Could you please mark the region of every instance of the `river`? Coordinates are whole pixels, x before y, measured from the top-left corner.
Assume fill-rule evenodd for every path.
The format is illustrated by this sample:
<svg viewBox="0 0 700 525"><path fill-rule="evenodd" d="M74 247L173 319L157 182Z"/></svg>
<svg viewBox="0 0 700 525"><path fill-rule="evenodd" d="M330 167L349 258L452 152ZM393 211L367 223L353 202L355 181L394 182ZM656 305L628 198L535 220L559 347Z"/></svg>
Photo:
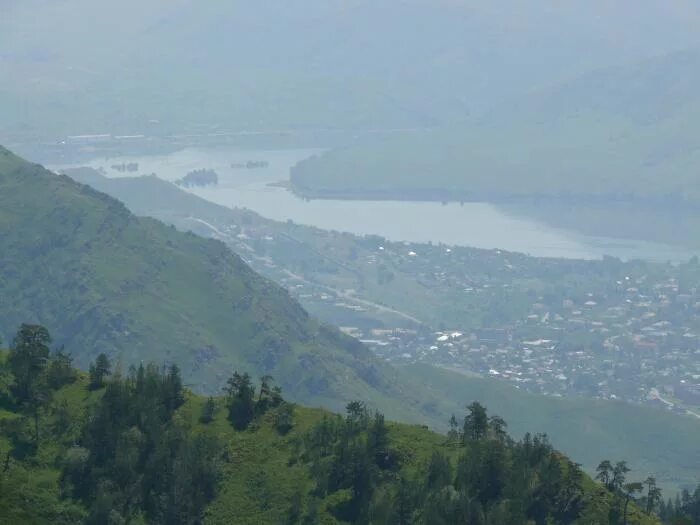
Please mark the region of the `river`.
<svg viewBox="0 0 700 525"><path fill-rule="evenodd" d="M84 165L105 170L107 176L113 177L152 174L169 181L178 180L192 170L205 168L215 170L219 176L219 185L210 187L191 189L192 193L223 206L248 208L267 218L357 234L374 234L398 241L429 242L522 252L535 256L593 259L608 255L626 259L636 258L660 261L686 261L697 252L682 247L636 239L587 235L570 228L555 227L550 223L528 217L527 211L510 212L489 203L444 204L429 202L338 200L302 200L283 188L269 184L288 180L290 167L319 151L315 150L270 150L240 151L216 148L187 148L177 152L165 155L106 158L96 158ZM138 163L138 172L124 173L111 167L122 163ZM268 167L249 169L231 166L249 161L266 161ZM67 166L49 166L56 170Z"/></svg>

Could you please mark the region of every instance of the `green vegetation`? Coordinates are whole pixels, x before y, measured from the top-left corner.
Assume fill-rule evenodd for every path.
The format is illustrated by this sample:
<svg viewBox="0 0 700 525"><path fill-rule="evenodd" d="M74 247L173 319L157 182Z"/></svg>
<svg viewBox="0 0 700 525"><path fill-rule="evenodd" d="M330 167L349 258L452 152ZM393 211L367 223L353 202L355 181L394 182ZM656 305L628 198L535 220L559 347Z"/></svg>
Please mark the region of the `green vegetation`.
<svg viewBox="0 0 700 525"><path fill-rule="evenodd" d="M549 445L546 435L527 436L516 442L508 436L504 419L489 415L480 403L471 403L461 423L453 416L449 435L435 434L423 427L387 423L379 412L371 413L361 401L348 403L344 417L287 403L269 377L263 377L257 389L248 375L233 373L224 398L201 398L184 389L177 366L142 365L104 377L104 385L96 389L82 373L56 388L49 386L49 375L58 353L35 362L36 355L44 355L51 338L44 327L22 324L9 351L0 354L0 374L3 378L0 402L0 454L4 459L0 475L0 521L16 523L88 524L307 523L494 524L610 524L651 525L658 522L654 513L661 500L650 479L646 481L651 500L640 497L641 483L624 481L629 469L617 468L611 480L601 466L598 485ZM27 362L35 363L30 382L45 393L35 406L23 383ZM692 498L677 508L680 513L696 504ZM207 422L200 421L201 413L209 413Z"/></svg>
<svg viewBox="0 0 700 525"><path fill-rule="evenodd" d="M571 82L529 97L520 104L503 106L470 127L417 132L335 150L301 163L292 173L292 182L297 192L310 197L384 198L466 201L471 200L503 201L540 199L568 202L607 203L632 202L642 206L675 206L681 203L700 205L700 191L696 183L696 174L700 166L700 155L697 143L700 102L696 87L700 78L700 54L691 52L669 55L631 66L591 73Z"/></svg>
<svg viewBox="0 0 700 525"><path fill-rule="evenodd" d="M214 170L202 169L200 170L194 170L187 173L187 175L180 180L176 181L176 184L186 187L205 186L218 184L218 175Z"/></svg>
<svg viewBox="0 0 700 525"><path fill-rule="evenodd" d="M606 455L626 460L645 476L654 475L666 491L673 493L692 488L699 482L697 466L700 462L700 450L697 445L700 423L694 418L679 416L660 409L651 409L620 402L535 395L489 379L469 377L455 373L450 373L425 365L410 365L401 370L405 375L423 381L431 397L475 400L485 405L508 421L510 430L519 436L534 428L547 432L555 446L577 461L583 464L588 472L594 472L602 449Z"/></svg>

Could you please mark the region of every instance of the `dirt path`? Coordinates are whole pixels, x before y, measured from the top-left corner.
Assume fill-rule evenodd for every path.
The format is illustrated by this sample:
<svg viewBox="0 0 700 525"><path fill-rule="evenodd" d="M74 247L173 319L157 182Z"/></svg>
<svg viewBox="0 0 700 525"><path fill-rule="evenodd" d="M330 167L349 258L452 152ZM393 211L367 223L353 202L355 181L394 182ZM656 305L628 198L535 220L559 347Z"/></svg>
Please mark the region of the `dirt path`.
<svg viewBox="0 0 700 525"><path fill-rule="evenodd" d="M321 288L347 300L361 305L370 307L382 312L393 314L420 325L424 325L424 322L406 313L384 305L365 299L360 298L353 294L324 285L313 281L309 281L301 276L286 269L282 270L292 278L299 280L307 284Z"/></svg>

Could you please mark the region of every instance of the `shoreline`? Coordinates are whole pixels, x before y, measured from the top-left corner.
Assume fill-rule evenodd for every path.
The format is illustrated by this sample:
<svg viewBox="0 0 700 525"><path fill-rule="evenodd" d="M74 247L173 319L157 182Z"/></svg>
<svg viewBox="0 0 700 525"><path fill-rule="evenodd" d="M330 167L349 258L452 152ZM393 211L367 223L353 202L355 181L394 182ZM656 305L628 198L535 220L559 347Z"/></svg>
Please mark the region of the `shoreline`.
<svg viewBox="0 0 700 525"><path fill-rule="evenodd" d="M287 182L275 184L284 187L296 196L304 200L347 200L414 202L438 202L444 204L487 203L496 205L500 204L557 205L561 206L582 205L596 207L623 206L634 209L652 209L656 211L700 211L700 203L673 196L652 197L629 195L603 194L535 193L529 194L501 192L474 192L435 188L399 189L314 189L298 184L292 178Z"/></svg>

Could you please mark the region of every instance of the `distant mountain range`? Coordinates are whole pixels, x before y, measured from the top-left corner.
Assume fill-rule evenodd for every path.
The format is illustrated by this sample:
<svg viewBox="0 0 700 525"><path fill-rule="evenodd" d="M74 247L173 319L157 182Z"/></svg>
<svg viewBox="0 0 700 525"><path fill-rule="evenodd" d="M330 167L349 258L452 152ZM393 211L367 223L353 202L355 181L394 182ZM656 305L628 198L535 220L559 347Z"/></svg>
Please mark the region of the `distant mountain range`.
<svg viewBox="0 0 700 525"><path fill-rule="evenodd" d="M491 111L472 125L431 132L420 132L337 149L303 162L292 171L292 180L297 191L311 197L343 197L497 201L542 198L556 201L635 202L644 205L700 205L700 89L700 51L672 54L626 67L600 70Z"/></svg>
<svg viewBox="0 0 700 525"><path fill-rule="evenodd" d="M308 0L301 4L276 0L245 1L127 0L107 5L83 0L28 0L4 2L0 30L0 78L13 79L0 85L0 133L20 139L101 133L202 133L213 130L364 129L425 128L464 122L506 101L598 67L616 66L656 55L700 45L700 11L692 2L583 1L557 2L418 0Z"/></svg>

